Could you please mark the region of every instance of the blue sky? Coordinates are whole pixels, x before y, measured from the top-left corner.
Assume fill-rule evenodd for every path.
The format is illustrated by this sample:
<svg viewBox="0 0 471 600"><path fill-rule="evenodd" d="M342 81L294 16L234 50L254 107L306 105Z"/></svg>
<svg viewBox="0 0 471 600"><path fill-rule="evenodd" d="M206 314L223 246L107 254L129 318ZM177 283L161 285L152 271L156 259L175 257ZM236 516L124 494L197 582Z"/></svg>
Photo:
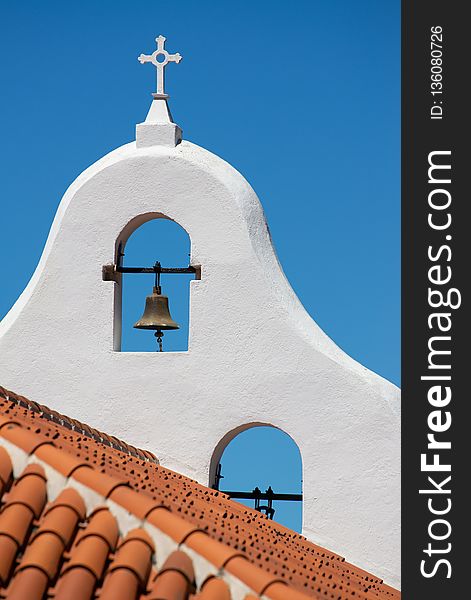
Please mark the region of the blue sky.
<svg viewBox="0 0 471 600"><path fill-rule="evenodd" d="M172 3L118 1L40 2L2 0L0 26L2 93L0 97L1 133L1 190L3 255L0 264L0 317L6 313L26 285L38 261L62 193L81 171L107 152L133 139L135 124L145 119L155 81L154 69L137 61L138 54L152 52L156 35L165 34L169 52L180 52L185 60L166 69L173 116L184 130L184 137L207 148L232 164L249 180L263 203L278 256L292 285L311 316L350 356L399 385L400 298L400 153L400 3L396 0L321 0L292 2L260 1L217 2L180 0ZM126 264L156 260L186 262L185 236L149 224L148 231L138 231L129 243ZM125 345L150 343L144 332L131 332L131 325L142 313L145 294L151 292L152 282L145 278L130 285L125 318L129 325ZM185 324L187 280L166 282L175 318ZM238 449L231 460L232 446L224 455L225 470L248 476ZM178 338L165 337L169 350L185 343L184 327ZM170 240L178 240L178 253L162 255ZM263 439L286 458L280 443Z"/></svg>

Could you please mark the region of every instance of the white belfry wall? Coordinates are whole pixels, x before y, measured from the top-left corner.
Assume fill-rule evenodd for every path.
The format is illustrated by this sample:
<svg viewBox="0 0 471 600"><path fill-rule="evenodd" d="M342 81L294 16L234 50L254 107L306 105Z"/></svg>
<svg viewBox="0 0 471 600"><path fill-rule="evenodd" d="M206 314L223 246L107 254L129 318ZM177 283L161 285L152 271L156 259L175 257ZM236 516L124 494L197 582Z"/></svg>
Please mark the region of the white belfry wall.
<svg viewBox="0 0 471 600"><path fill-rule="evenodd" d="M0 384L63 413L155 453L162 464L208 485L211 457L228 433L252 423L270 424L288 433L298 445L303 459L303 533L317 543L346 556L348 560L380 576L393 585L399 584L400 544L400 446L399 389L350 358L327 337L305 311L287 281L274 253L260 201L244 178L225 161L186 140L174 147L175 128L145 125L141 139L117 149L87 169L68 189L59 207L42 256L30 283L0 325ZM115 282L102 280L102 265L115 263L116 242L132 220L142 221L158 212L182 225L191 238L191 265L201 265L201 280L191 281L189 352L139 353L116 352L113 348ZM165 141L158 144L163 129Z"/></svg>

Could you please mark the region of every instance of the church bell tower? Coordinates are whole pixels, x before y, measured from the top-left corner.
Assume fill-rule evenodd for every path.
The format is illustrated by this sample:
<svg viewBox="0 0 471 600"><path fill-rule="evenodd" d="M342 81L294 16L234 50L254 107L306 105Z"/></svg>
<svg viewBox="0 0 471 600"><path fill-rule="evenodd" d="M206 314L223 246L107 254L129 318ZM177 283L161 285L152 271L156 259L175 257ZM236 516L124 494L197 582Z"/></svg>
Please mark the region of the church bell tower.
<svg viewBox="0 0 471 600"><path fill-rule="evenodd" d="M300 449L303 465L303 533L312 540L342 554L393 582L398 581L400 550L400 430L398 389L345 354L319 327L302 306L284 274L273 247L261 203L246 179L223 159L182 137L182 129L173 122L164 85L164 69L183 58L166 50L164 36L158 36L153 54L139 56L140 63L151 63L157 71L157 85L146 120L136 126L136 139L114 150L85 170L70 186L61 201L38 265L26 288L0 325L1 382L48 406L155 453L162 464L210 486L214 483L217 465L227 444L241 431L262 424L281 429L293 439ZM162 352L121 352L122 263L120 258L130 234L151 219L171 219L185 229L192 243L189 265L169 265L195 273L190 288L188 351L165 352L166 336L172 335L173 320L157 283L140 324L143 336L161 332ZM160 273L157 265L138 265Z"/></svg>

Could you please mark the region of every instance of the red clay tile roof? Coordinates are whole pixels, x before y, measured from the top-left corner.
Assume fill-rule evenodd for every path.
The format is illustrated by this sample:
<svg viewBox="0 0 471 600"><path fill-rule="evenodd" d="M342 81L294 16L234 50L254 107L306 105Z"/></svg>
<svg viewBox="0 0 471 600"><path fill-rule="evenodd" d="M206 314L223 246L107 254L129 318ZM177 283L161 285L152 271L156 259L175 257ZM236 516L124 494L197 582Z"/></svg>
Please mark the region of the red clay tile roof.
<svg viewBox="0 0 471 600"><path fill-rule="evenodd" d="M401 594L372 575L346 562L343 558L312 543L302 536L268 519L263 515L231 500L225 495L160 466L154 456L0 388L0 598L11 600L40 600L49 597L59 600L136 600L142 598L149 600L253 600L261 597L273 600L302 600L308 598L351 599L397 599Z"/></svg>

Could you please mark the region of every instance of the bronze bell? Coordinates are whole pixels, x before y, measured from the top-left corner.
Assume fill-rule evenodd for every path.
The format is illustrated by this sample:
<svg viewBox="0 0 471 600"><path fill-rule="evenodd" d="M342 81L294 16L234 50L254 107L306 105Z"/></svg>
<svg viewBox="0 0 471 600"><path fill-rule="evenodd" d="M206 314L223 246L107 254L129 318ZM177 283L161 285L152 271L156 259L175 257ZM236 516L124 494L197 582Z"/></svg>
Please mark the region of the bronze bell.
<svg viewBox="0 0 471 600"><path fill-rule="evenodd" d="M146 303L144 312L140 320L139 320L134 324L134 328L159 331L166 330L174 330L179 329L179 324L173 320L169 312L168 297L161 294L161 288L159 286L153 288L153 293L146 297Z"/></svg>

